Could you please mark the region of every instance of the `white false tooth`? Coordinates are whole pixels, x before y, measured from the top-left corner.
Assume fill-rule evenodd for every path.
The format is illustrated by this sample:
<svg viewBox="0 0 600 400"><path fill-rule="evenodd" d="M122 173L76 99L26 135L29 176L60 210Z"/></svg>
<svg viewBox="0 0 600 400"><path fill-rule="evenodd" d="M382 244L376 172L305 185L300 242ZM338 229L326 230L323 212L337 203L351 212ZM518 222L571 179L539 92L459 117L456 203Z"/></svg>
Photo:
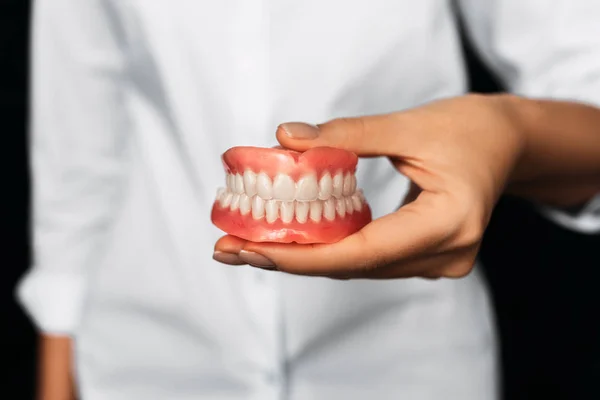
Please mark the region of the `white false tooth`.
<svg viewBox="0 0 600 400"><path fill-rule="evenodd" d="M333 198L329 198L328 200L324 201L323 208L323 215L328 221L332 221L335 219L336 211L336 200Z"/></svg>
<svg viewBox="0 0 600 400"><path fill-rule="evenodd" d="M323 212L323 203L320 201L313 201L315 202L310 202L310 219L315 222L320 222Z"/></svg>
<svg viewBox="0 0 600 400"><path fill-rule="evenodd" d="M289 176L285 174L277 174L273 182L273 197L279 200L285 201L289 201L294 200L296 189L294 180Z"/></svg>
<svg viewBox="0 0 600 400"><path fill-rule="evenodd" d="M275 200L268 200L265 202L266 220L268 223L272 223L276 220L277 220L279 212L279 202Z"/></svg>
<svg viewBox="0 0 600 400"><path fill-rule="evenodd" d="M341 198L343 191L343 184L344 178L342 173L338 172L333 178L333 196L337 198Z"/></svg>
<svg viewBox="0 0 600 400"><path fill-rule="evenodd" d="M256 185L257 181L257 177L255 173L254 172L250 170L246 170L244 173L243 178L243 182L245 191L248 196L252 197L256 195L257 193L257 189Z"/></svg>
<svg viewBox="0 0 600 400"><path fill-rule="evenodd" d="M349 195L348 197L344 197L346 213L351 214L353 214L354 211L352 199Z"/></svg>
<svg viewBox="0 0 600 400"><path fill-rule="evenodd" d="M339 199L338 198L335 202L335 207L338 215L342 218L345 216L346 212L346 206L345 199L343 198Z"/></svg>
<svg viewBox="0 0 600 400"><path fill-rule="evenodd" d="M316 176L312 175L308 175L303 177L297 182L296 188L296 192L295 199L302 201L312 201L317 199L319 194L319 185L317 181Z"/></svg>
<svg viewBox="0 0 600 400"><path fill-rule="evenodd" d="M225 194L227 190L226 188L218 188L216 196L216 201L219 201L219 203Z"/></svg>
<svg viewBox="0 0 600 400"><path fill-rule="evenodd" d="M257 193L262 199L268 200L273 198L273 187L271 179L266 173L262 172L257 175L257 181L256 185Z"/></svg>
<svg viewBox="0 0 600 400"><path fill-rule="evenodd" d="M283 201L280 206L281 214L281 218L284 223L290 223L294 218L294 201Z"/></svg>
<svg viewBox="0 0 600 400"><path fill-rule="evenodd" d="M240 204L240 194L236 193L232 195L234 196L233 197L231 203L231 211L234 211L238 209Z"/></svg>
<svg viewBox="0 0 600 400"><path fill-rule="evenodd" d="M254 196L252 199L252 217L255 219L261 219L264 217L265 211L265 200L264 200L258 196Z"/></svg>
<svg viewBox="0 0 600 400"><path fill-rule="evenodd" d="M244 193L243 193L241 194L240 195L240 201L239 206L241 215L247 215L251 210L251 198Z"/></svg>
<svg viewBox="0 0 600 400"><path fill-rule="evenodd" d="M321 178L319 182L319 191L318 198L321 200L325 200L332 196L333 190L333 180L330 173L326 172Z"/></svg>
<svg viewBox="0 0 600 400"><path fill-rule="evenodd" d="M357 189L357 192L356 192L359 196L360 199L362 203L367 203L367 200L362 189Z"/></svg>
<svg viewBox="0 0 600 400"><path fill-rule="evenodd" d="M351 188L350 195L354 194L356 190L357 186L357 179L355 175L353 173L352 175L351 184Z"/></svg>
<svg viewBox="0 0 600 400"><path fill-rule="evenodd" d="M241 176L238 172L235 176L235 192L240 194L244 192L244 184L242 174Z"/></svg>
<svg viewBox="0 0 600 400"><path fill-rule="evenodd" d="M233 197L233 193L231 191L227 191L224 195L221 200L221 206L225 208L227 208L231 205Z"/></svg>
<svg viewBox="0 0 600 400"><path fill-rule="evenodd" d="M228 189L233 192L235 189L235 175L230 173L228 173L226 177L226 181Z"/></svg>
<svg viewBox="0 0 600 400"><path fill-rule="evenodd" d="M359 195L357 194L355 194L351 196L352 201L354 210L358 212L361 211L362 207L362 201Z"/></svg>
<svg viewBox="0 0 600 400"><path fill-rule="evenodd" d="M306 223L308 218L308 216L310 209L310 203L308 202L296 202L295 209L296 220L300 223Z"/></svg>
<svg viewBox="0 0 600 400"><path fill-rule="evenodd" d="M347 172L344 177L343 186L343 196L349 196L353 194L352 185L353 176L354 175L349 172Z"/></svg>

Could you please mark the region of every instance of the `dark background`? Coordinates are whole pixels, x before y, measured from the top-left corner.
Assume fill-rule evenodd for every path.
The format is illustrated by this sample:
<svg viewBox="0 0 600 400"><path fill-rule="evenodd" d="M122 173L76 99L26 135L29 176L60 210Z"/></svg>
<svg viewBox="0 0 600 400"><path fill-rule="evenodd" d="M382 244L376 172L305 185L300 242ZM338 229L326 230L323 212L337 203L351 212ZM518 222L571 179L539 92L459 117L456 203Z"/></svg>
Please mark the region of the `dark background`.
<svg viewBox="0 0 600 400"><path fill-rule="evenodd" d="M598 287L600 280L600 236L581 235L564 230L541 218L527 202L504 197L499 204L487 232L481 255L489 279L496 308L502 345L502 360L505 400L560 399L600 399L600 295ZM28 44L30 2L25 0L0 0L0 109L2 200L0 227L0 255L3 334L2 353L9 355L3 377L7 383L2 387L15 400L34 398L36 336L31 325L14 301L14 286L29 264L28 226L29 190L26 146L28 86L27 78ZM468 45L468 40L465 44L469 63L471 89L480 92L496 92L502 87L479 61Z"/></svg>

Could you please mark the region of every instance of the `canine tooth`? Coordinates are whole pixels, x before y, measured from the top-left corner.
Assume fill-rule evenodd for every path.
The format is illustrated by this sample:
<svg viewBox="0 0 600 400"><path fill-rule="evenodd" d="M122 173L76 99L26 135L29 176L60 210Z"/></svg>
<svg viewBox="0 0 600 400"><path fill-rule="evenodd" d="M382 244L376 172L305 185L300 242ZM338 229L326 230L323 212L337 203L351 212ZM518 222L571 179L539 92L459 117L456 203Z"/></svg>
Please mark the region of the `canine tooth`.
<svg viewBox="0 0 600 400"><path fill-rule="evenodd" d="M270 177L265 173L262 172L258 174L256 186L257 190L257 194L262 198L267 200L272 199L273 195L273 186Z"/></svg>
<svg viewBox="0 0 600 400"><path fill-rule="evenodd" d="M252 199L252 217L255 219L260 219L264 217L265 211L265 200L258 196L254 196Z"/></svg>
<svg viewBox="0 0 600 400"><path fill-rule="evenodd" d="M353 214L354 209L353 206L352 198L349 196L344 198L345 204L345 208L347 213L349 214Z"/></svg>
<svg viewBox="0 0 600 400"><path fill-rule="evenodd" d="M295 193L296 189L295 187L295 183L291 177L287 175L283 174L277 174L273 182L273 197L277 199L285 201L289 201L294 200Z"/></svg>
<svg viewBox="0 0 600 400"><path fill-rule="evenodd" d="M274 200L268 200L265 202L266 220L269 223L273 223L278 217L279 209L279 205L278 201Z"/></svg>
<svg viewBox="0 0 600 400"><path fill-rule="evenodd" d="M362 209L362 201L359 195L357 194L355 194L351 196L352 201L354 210L358 212L359 211Z"/></svg>
<svg viewBox="0 0 600 400"><path fill-rule="evenodd" d="M294 216L294 201L285 201L281 202L281 218L284 223L289 223L293 220Z"/></svg>
<svg viewBox="0 0 600 400"><path fill-rule="evenodd" d="M227 191L224 195L221 200L221 206L225 208L228 208L231 204L233 196L233 193L229 191Z"/></svg>
<svg viewBox="0 0 600 400"><path fill-rule="evenodd" d="M233 196L231 203L231 210L234 211L238 209L239 208L240 200L240 194L235 193Z"/></svg>
<svg viewBox="0 0 600 400"><path fill-rule="evenodd" d="M346 213L345 200L346 199L343 198L335 200L335 207L338 215L343 218L344 217Z"/></svg>
<svg viewBox="0 0 600 400"><path fill-rule="evenodd" d="M257 177L255 173L254 172L250 170L246 170L244 173L243 178L243 182L246 194L251 197L255 195L256 195L257 191L256 185L257 181Z"/></svg>
<svg viewBox="0 0 600 400"><path fill-rule="evenodd" d="M331 198L330 198L324 202L323 207L323 215L327 220L332 221L335 219L336 212L336 208L335 199Z"/></svg>
<svg viewBox="0 0 600 400"><path fill-rule="evenodd" d="M227 186L230 191L234 191L235 189L235 175L230 173L228 173L226 177L226 180Z"/></svg>
<svg viewBox="0 0 600 400"><path fill-rule="evenodd" d="M296 220L300 223L306 223L308 216L308 215L310 208L310 203L308 202L296 202L295 210Z"/></svg>
<svg viewBox="0 0 600 400"><path fill-rule="evenodd" d="M333 181L330 173L326 172L321 178L319 182L319 191L318 198L321 200L325 200L332 196L333 188Z"/></svg>
<svg viewBox="0 0 600 400"><path fill-rule="evenodd" d="M242 174L241 176L238 172L235 176L235 192L238 193L243 193L244 191L244 184Z"/></svg>
<svg viewBox="0 0 600 400"><path fill-rule="evenodd" d="M342 172L338 172L333 178L333 196L337 198L341 197L342 196L343 188L343 180L344 180Z"/></svg>
<svg viewBox="0 0 600 400"><path fill-rule="evenodd" d="M312 201L317 199L319 194L319 186L316 177L313 175L309 175L302 177L297 183L296 188L296 192L295 199L302 201Z"/></svg>
<svg viewBox="0 0 600 400"><path fill-rule="evenodd" d="M352 174L348 172L348 173L345 174L343 184L343 188L342 193L343 191L343 196L349 196L353 194L352 186L352 182L353 174Z"/></svg>
<svg viewBox="0 0 600 400"><path fill-rule="evenodd" d="M309 202L310 206L310 219L315 222L320 222L323 212L323 203L320 201Z"/></svg>
<svg viewBox="0 0 600 400"><path fill-rule="evenodd" d="M241 194L240 195L239 206L241 215L247 215L251 210L251 198L249 197L244 193L243 193Z"/></svg>

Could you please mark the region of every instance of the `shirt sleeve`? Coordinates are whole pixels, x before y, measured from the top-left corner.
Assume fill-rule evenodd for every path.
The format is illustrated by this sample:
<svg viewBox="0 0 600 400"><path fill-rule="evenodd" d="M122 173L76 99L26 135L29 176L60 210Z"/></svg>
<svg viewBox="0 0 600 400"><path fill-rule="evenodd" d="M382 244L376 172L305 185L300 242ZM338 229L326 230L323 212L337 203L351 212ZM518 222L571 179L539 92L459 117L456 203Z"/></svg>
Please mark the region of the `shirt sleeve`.
<svg viewBox="0 0 600 400"><path fill-rule="evenodd" d="M39 329L48 334L71 335L76 331L87 292L86 284L93 262L101 258L103 245L120 197L126 146L124 102L121 90L125 82L123 45L115 33L116 21L102 0L36 0L33 8L31 54L31 80L30 163L32 186L32 238L33 264L17 286L17 298Z"/></svg>
<svg viewBox="0 0 600 400"><path fill-rule="evenodd" d="M503 81L510 92L523 96L581 102L600 107L600 0L458 0L459 7L464 19L467 31L482 58ZM571 214L549 207L541 207L541 213L564 227L583 233L600 233L600 193L577 213Z"/></svg>

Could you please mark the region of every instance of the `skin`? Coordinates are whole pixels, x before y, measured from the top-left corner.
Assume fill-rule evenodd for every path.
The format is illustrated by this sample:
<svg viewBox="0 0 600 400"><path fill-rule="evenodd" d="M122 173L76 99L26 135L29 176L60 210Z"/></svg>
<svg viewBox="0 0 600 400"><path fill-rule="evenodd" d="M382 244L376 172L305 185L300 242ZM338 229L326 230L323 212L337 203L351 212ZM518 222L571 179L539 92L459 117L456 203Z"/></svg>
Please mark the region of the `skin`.
<svg viewBox="0 0 600 400"><path fill-rule="evenodd" d="M234 265L246 264L299 275L328 277L338 279L389 279L415 277L434 278L460 278L471 271L493 209L500 196L506 193L556 207L569 207L583 204L600 191L600 109L583 104L528 99L510 95L467 95L434 102L409 110L385 115L333 120L317 127L298 123L283 124L277 131L277 139L284 148L302 151L318 146L331 146L353 151L361 157L388 157L397 170L412 181L412 189L403 206L396 211L372 222L356 233L334 244L295 244L253 243L231 236L224 236L215 245L215 260Z"/></svg>
<svg viewBox="0 0 600 400"><path fill-rule="evenodd" d="M37 400L76 400L72 370L72 343L69 337L62 336L42 335L40 339L39 349L38 395Z"/></svg>
<svg viewBox="0 0 600 400"><path fill-rule="evenodd" d="M317 127L296 123L283 124L277 131L277 138L283 147L300 151L320 146L336 147L352 151L363 157L388 157L397 170L412 180L411 188L399 210L369 224L360 231L334 244L314 245L253 243L231 236L224 236L215 245L214 259L229 265L250 265L294 274L345 279L360 278L373 279L463 277L471 271L493 208L501 194L510 194L559 208L582 205L600 191L600 109L577 103L527 99L509 95L469 95L435 102L409 110L385 115L333 120ZM71 376L71 344L69 338L44 337L42 341L40 385L43 400L72 400L74 391Z"/></svg>

